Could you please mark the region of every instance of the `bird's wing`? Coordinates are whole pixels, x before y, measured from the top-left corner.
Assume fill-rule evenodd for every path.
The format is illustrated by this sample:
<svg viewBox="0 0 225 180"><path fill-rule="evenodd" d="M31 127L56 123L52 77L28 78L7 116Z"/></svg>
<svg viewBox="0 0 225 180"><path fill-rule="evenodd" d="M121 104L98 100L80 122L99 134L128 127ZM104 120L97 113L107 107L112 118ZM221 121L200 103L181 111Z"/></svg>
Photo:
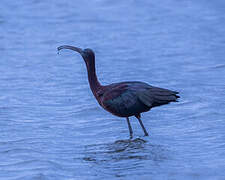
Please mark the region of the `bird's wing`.
<svg viewBox="0 0 225 180"><path fill-rule="evenodd" d="M111 102L115 101L115 103L119 101L121 103L125 104L126 107L133 106L131 105L135 104L135 100L137 97L135 93L130 90L128 85L124 84L120 84L111 88L107 91L104 93L102 101L105 102Z"/></svg>
<svg viewBox="0 0 225 180"><path fill-rule="evenodd" d="M177 98L179 98L178 93L179 92L169 90L167 89L160 88L152 86L149 86L149 87L143 90L138 92L138 97L143 103L149 107L159 106L165 104L167 104L173 101L177 101Z"/></svg>
<svg viewBox="0 0 225 180"><path fill-rule="evenodd" d="M127 84L119 84L112 87L107 91L104 94L101 101L104 108L114 114L126 116L127 114L127 116L133 113L138 99L136 92L131 90Z"/></svg>
<svg viewBox="0 0 225 180"><path fill-rule="evenodd" d="M177 101L178 96L178 92L152 86L149 85L145 83L139 82L127 82L123 83L115 84L111 86L110 86L108 90L103 94L101 101L102 106L107 110L113 113L114 114L121 114L124 116L134 115L139 113L144 112L152 108L153 107L162 105L167 104L173 101Z"/></svg>

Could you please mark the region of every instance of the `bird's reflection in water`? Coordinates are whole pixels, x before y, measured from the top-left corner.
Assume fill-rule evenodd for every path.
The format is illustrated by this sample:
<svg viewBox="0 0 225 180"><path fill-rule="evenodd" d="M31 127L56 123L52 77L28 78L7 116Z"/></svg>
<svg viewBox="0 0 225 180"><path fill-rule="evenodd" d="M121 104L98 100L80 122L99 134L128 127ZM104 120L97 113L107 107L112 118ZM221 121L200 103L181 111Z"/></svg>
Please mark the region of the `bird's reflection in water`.
<svg viewBox="0 0 225 180"><path fill-rule="evenodd" d="M137 167L137 165L142 161L149 160L153 162L158 162L163 161L168 158L167 157L166 148L160 145L156 145L152 144L145 140L140 138L135 138L137 139L120 140L113 142L115 143L103 144L97 144L89 145L85 146L85 150L84 155L85 153L83 160L86 161L92 162L96 164L107 165L105 166L112 165L113 167L113 163L126 163L128 168L133 162ZM131 164L128 163L132 162Z"/></svg>
<svg viewBox="0 0 225 180"><path fill-rule="evenodd" d="M148 141L146 141L140 138L136 138L136 139L119 140L114 142L115 143L110 144L109 143L107 147L109 151L106 153L113 153L126 151L128 152L135 149L140 149L144 148L144 144Z"/></svg>

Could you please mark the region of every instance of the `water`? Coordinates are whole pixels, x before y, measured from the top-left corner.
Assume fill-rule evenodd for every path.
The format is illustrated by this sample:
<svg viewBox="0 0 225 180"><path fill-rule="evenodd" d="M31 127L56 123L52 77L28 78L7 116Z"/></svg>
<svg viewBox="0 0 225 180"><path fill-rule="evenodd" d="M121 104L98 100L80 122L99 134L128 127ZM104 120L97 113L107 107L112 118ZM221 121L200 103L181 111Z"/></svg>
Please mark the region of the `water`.
<svg viewBox="0 0 225 180"><path fill-rule="evenodd" d="M224 83L225 71L224 53L225 45L225 3L221 0L212 1L200 0L137 1L131 0L125 1L113 0L53 1L49 0L43 1L34 0L30 1L12 1L2 0L0 7L0 51L1 55L0 68L0 173L0 179L6 180L47 179L63 179L67 180L78 179L86 180L111 179L132 180L159 179L188 179L220 180L225 179L225 134L224 111L225 87ZM179 91L181 98L180 102L156 108L150 112L143 114L143 121L151 136L143 138L143 133L136 119L130 118L135 135L132 141L128 140L129 136L127 125L125 119L116 117L106 112L99 107L88 86L86 71L82 58L76 53L69 51L63 51L57 56L56 47L65 44L73 45L84 48L89 47L95 51L97 71L100 81L104 84L129 80L141 80L157 86Z"/></svg>

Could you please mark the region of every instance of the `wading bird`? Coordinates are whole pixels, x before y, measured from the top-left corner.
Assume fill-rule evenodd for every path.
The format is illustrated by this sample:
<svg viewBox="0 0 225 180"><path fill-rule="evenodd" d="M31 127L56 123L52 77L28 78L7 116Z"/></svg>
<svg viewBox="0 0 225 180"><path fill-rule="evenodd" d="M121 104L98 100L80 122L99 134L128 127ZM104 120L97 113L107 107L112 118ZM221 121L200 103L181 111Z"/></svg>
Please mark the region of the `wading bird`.
<svg viewBox="0 0 225 180"><path fill-rule="evenodd" d="M126 118L131 139L133 136L133 131L128 117L134 116L137 118L144 132L145 136L148 136L148 133L145 128L141 120L141 113L149 111L151 108L167 104L171 102L176 102L178 97L178 92L152 86L147 84L147 83L136 81L125 82L115 83L108 85L104 86L100 84L97 77L95 67L95 56L94 52L90 49L83 49L72 46L64 45L57 48L58 52L63 49L69 49L78 52L83 58L87 67L88 79L91 90L98 102L105 110L117 116Z"/></svg>

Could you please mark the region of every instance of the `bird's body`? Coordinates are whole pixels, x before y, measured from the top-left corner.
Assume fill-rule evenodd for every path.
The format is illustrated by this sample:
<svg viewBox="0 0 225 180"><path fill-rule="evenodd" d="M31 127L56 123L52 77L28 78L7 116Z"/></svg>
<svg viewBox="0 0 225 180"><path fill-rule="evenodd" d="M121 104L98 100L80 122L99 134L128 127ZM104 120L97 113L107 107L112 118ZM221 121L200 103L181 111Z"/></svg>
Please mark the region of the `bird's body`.
<svg viewBox="0 0 225 180"><path fill-rule="evenodd" d="M158 106L170 103L172 101L176 101L177 97L177 92L151 86L146 83L135 81L125 82L117 83L106 86L101 87L97 92L97 99L99 103L104 109L117 116L122 117L138 116L140 113L148 111L152 108Z"/></svg>
<svg viewBox="0 0 225 180"><path fill-rule="evenodd" d="M134 116L138 119L141 126L146 136L148 134L140 118L141 113L149 111L151 108L162 105L177 101L178 96L178 92L152 86L148 84L143 82L135 81L115 83L108 85L104 86L100 84L97 78L95 68L95 57L94 53L91 49L87 49L83 50L72 46L60 46L57 50L66 49L70 49L79 52L82 56L86 64L88 75L89 84L92 91L99 104L106 110L111 113L117 116L122 117L126 117L127 119L129 129L131 138L133 133L129 120L129 116Z"/></svg>

